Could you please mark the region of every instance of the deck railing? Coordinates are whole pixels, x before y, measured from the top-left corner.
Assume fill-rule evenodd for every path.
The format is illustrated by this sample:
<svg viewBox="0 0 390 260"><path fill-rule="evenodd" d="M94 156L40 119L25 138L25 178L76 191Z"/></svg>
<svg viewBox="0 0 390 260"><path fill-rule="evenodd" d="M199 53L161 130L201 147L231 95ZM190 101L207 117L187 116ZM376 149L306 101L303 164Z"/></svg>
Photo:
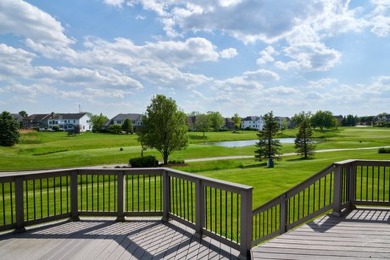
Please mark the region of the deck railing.
<svg viewBox="0 0 390 260"><path fill-rule="evenodd" d="M127 169L80 169L34 172L35 173L0 174L0 231L14 229L19 232L24 231L26 226L66 218L78 220L80 216L114 216L119 221L124 220L126 216L161 216L164 221L174 219L194 229L199 237L206 235L211 237L240 251L242 256L247 256L251 247L251 227L252 193L252 187L199 176L165 168L139 169Z"/></svg>
<svg viewBox="0 0 390 260"><path fill-rule="evenodd" d="M164 221L174 219L194 229L199 237L207 235L240 251L242 257L248 257L252 246L289 230L294 227L328 211L333 211L334 214L342 214L357 205L390 206L390 161L372 161L350 160L333 164L286 192L258 208L252 210L252 187L213 179L166 168L136 169L76 169L9 174L5 173L0 174L0 231L9 230L24 231L26 226L66 218L77 220L82 216L114 216L120 222L127 216L161 216Z"/></svg>
<svg viewBox="0 0 390 260"><path fill-rule="evenodd" d="M390 206L390 161L377 161L350 160L341 162L334 163L281 195L261 206L253 210L253 221L252 240L254 245L281 234L315 217L328 211L332 210L334 215L340 215L352 209L357 205L378 206Z"/></svg>

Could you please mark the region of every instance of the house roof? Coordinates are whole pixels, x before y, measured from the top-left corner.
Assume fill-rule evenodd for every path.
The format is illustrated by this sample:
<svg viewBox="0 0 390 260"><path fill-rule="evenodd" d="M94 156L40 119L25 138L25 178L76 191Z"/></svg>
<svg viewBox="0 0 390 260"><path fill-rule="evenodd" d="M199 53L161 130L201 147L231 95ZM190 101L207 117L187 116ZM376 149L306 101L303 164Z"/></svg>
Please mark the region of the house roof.
<svg viewBox="0 0 390 260"><path fill-rule="evenodd" d="M249 116L247 117L242 120L243 121L256 121L262 119L258 116Z"/></svg>
<svg viewBox="0 0 390 260"><path fill-rule="evenodd" d="M26 118L26 120L33 121L40 121L49 119L51 116L51 114L33 114L31 115Z"/></svg>
<svg viewBox="0 0 390 260"><path fill-rule="evenodd" d="M57 113L52 116L52 119L79 119L86 115L88 113Z"/></svg>
<svg viewBox="0 0 390 260"><path fill-rule="evenodd" d="M123 121L127 119L131 120L132 121L141 121L142 119L142 114L128 113L130 114L121 114L123 113L119 114L110 120L113 121Z"/></svg>

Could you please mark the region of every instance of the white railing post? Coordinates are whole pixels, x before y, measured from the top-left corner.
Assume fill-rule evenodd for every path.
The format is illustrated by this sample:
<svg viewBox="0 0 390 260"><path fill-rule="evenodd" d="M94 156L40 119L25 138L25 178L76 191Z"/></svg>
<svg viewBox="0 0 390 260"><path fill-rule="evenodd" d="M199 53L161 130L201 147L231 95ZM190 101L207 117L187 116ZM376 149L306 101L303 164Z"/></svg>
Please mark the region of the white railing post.
<svg viewBox="0 0 390 260"><path fill-rule="evenodd" d="M252 222L253 222L252 209L252 192L253 188L249 188L251 189L246 189L241 192L241 204L240 235L240 258L250 258L250 250L252 246L252 231L253 227Z"/></svg>

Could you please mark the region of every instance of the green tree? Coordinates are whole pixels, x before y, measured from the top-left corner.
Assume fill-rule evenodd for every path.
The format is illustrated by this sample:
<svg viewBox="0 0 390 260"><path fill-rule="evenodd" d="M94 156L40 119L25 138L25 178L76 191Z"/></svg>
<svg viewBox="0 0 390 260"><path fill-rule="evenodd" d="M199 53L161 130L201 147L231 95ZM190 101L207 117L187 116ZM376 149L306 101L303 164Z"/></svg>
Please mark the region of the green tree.
<svg viewBox="0 0 390 260"><path fill-rule="evenodd" d="M295 143L295 148L298 154L299 154L305 159L307 159L314 155L315 145L314 146L314 141L312 138L312 129L310 123L310 118L306 118L300 123L298 132L296 136Z"/></svg>
<svg viewBox="0 0 390 260"><path fill-rule="evenodd" d="M151 104L147 108L146 112L143 118L143 126L139 133L139 140L148 147L157 149L162 156L164 164L167 164L169 156L172 152L186 148L188 144L188 141L186 133L188 132L187 118L184 112L178 110L176 103L173 99L165 97L164 95L156 95L152 100Z"/></svg>
<svg viewBox="0 0 390 260"><path fill-rule="evenodd" d="M101 113L100 115L94 114L96 115L91 114L89 115L90 119L90 123L92 126L92 132L99 133L102 131L103 127L107 122L109 120L107 116L105 116Z"/></svg>
<svg viewBox="0 0 390 260"><path fill-rule="evenodd" d="M241 127L241 117L236 113L235 113L232 118L233 122L234 122L235 130L239 130Z"/></svg>
<svg viewBox="0 0 390 260"><path fill-rule="evenodd" d="M208 112L209 119L210 121L210 125L213 130L214 131L218 131L224 126L225 122L224 118L222 116L219 112L215 112L212 111Z"/></svg>
<svg viewBox="0 0 390 260"><path fill-rule="evenodd" d="M118 124L113 124L115 125L110 125L109 127L109 131L114 134L120 134L122 130L122 126Z"/></svg>
<svg viewBox="0 0 390 260"><path fill-rule="evenodd" d="M131 120L127 118L122 125L122 130L126 132L126 134L130 134L129 133L133 134L133 125Z"/></svg>
<svg viewBox="0 0 390 260"><path fill-rule="evenodd" d="M318 110L311 118L311 124L313 128L319 127L322 132L324 128L328 128L328 129L336 126L336 122L334 117L332 113L329 111L324 111Z"/></svg>
<svg viewBox="0 0 390 260"><path fill-rule="evenodd" d="M195 126L196 131L199 131L203 133L203 138L205 138L205 132L206 132L210 131L211 123L211 121L209 115L203 114L198 114L196 117L195 123L194 128Z"/></svg>
<svg viewBox="0 0 390 260"><path fill-rule="evenodd" d="M26 111L20 111L19 114L21 116L24 118L28 117L28 115Z"/></svg>
<svg viewBox="0 0 390 260"><path fill-rule="evenodd" d="M13 117L9 112L4 111L0 116L0 145L3 146L12 146L19 142L19 136L20 138L19 129L19 123Z"/></svg>
<svg viewBox="0 0 390 260"><path fill-rule="evenodd" d="M298 114L295 114L291 119L292 125L295 127L300 125L304 120L309 119L310 119L312 115L311 112L305 112L303 111Z"/></svg>
<svg viewBox="0 0 390 260"><path fill-rule="evenodd" d="M267 163L268 167L273 167L273 158L280 159L280 151L282 146L279 140L275 139L277 135L279 130L279 126L278 122L273 115L272 111L263 116L264 122L263 129L259 131L257 135L259 139L259 143L256 143L257 150L255 150L255 160L261 161L264 159L268 159Z"/></svg>

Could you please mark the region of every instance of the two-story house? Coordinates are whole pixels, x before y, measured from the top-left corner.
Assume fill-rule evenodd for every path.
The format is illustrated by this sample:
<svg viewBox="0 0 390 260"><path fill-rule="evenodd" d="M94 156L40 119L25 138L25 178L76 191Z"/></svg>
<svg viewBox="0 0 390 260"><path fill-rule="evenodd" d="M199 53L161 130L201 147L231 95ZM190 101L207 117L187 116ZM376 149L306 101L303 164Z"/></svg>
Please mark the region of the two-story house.
<svg viewBox="0 0 390 260"><path fill-rule="evenodd" d="M129 119L132 123L134 132L137 128L142 127L143 123L142 118L142 114L130 113L127 114L121 113L112 118L109 122L109 125L122 125L126 119Z"/></svg>
<svg viewBox="0 0 390 260"><path fill-rule="evenodd" d="M247 117L242 119L241 122L241 128L244 129L248 129L261 130L263 127L264 122L263 121L262 117L256 116L249 116Z"/></svg>
<svg viewBox="0 0 390 260"><path fill-rule="evenodd" d="M54 126L58 126L60 130L67 131L71 131L75 130L79 127L80 132L83 132L91 130L90 119L90 118L87 113L52 113L50 118L48 120L48 130L52 130Z"/></svg>

